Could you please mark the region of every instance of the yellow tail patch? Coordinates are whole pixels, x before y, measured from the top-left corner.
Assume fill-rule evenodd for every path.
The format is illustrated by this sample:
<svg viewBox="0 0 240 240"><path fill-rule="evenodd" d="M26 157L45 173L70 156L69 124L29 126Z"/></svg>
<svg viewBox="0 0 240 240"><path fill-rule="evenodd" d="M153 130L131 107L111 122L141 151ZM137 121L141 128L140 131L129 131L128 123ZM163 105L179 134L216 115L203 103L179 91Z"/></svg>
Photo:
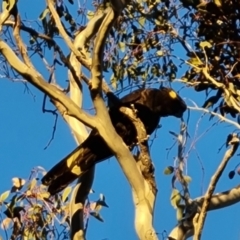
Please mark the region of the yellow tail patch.
<svg viewBox="0 0 240 240"><path fill-rule="evenodd" d="M76 149L76 151L75 151L67 157L66 164L67 162L67 167L70 169L72 173L76 175L80 175L82 173L81 168L75 163L77 163L77 159L79 158L82 153L82 150Z"/></svg>
<svg viewBox="0 0 240 240"><path fill-rule="evenodd" d="M78 176L82 173L81 168L79 166L75 165L71 170L72 173Z"/></svg>

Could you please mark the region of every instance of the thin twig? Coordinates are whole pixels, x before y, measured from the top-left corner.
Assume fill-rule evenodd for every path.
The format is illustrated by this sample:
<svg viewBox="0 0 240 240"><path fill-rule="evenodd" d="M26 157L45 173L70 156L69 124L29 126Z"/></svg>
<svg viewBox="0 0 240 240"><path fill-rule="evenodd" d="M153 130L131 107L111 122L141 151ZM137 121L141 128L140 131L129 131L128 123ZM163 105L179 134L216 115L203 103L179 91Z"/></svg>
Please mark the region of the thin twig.
<svg viewBox="0 0 240 240"><path fill-rule="evenodd" d="M80 61L80 63L88 69L90 69L90 66L88 62L83 58L82 58L80 53L74 46L71 40L67 34L63 26L56 10L53 4L53 1L51 0L46 0L47 2L48 7L56 24L61 35L65 41L68 47L70 48L71 52L73 52L78 60Z"/></svg>
<svg viewBox="0 0 240 240"><path fill-rule="evenodd" d="M214 112L207 109L196 106L194 107L188 106L188 109L192 110L201 111L217 117L222 121L227 123L231 123L230 124L235 126L236 128L240 129L240 125L236 122L229 119L228 119L220 114Z"/></svg>
<svg viewBox="0 0 240 240"><path fill-rule="evenodd" d="M105 79L102 79L102 89L105 94L112 92L112 91L108 85ZM82 81L83 79L85 83L89 86L91 85L91 81L90 80L87 76L82 73L81 75Z"/></svg>
<svg viewBox="0 0 240 240"><path fill-rule="evenodd" d="M55 115L55 119L53 129L51 138L48 142L46 146L45 145L44 150L46 150L54 139L55 134L56 130L57 123L58 119L58 113L57 115L56 110L54 111L50 110L46 110L44 111L50 112Z"/></svg>

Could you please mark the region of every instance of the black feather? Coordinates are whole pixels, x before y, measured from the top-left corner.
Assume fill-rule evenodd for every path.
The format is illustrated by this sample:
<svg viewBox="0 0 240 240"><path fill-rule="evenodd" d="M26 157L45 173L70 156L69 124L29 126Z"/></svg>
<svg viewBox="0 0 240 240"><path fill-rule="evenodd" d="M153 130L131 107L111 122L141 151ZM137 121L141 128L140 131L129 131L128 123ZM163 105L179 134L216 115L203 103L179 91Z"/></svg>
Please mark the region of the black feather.
<svg viewBox="0 0 240 240"><path fill-rule="evenodd" d="M120 103L110 107L109 114L113 125L118 133L130 148L137 143L137 134L134 126L130 119L118 110L122 106L131 107L132 103L137 111L137 115L141 120L145 127L148 135L150 135L157 127L159 123L160 117L174 116L180 118L186 110L186 104L173 90L166 88L159 89L139 89L127 95L120 100ZM49 186L48 190L52 195L64 189L69 184L88 170L95 164L111 157L113 154L96 130L93 130L85 141L66 157L52 168L42 179L42 184Z"/></svg>

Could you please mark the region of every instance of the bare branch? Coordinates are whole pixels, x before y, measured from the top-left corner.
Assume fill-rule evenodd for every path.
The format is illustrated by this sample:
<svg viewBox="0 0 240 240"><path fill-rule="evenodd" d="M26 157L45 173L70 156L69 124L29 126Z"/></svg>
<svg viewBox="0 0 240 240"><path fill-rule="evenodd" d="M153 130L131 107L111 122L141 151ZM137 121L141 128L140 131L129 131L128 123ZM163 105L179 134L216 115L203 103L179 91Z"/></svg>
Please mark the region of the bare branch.
<svg viewBox="0 0 240 240"><path fill-rule="evenodd" d="M96 95L100 94L101 90L102 76L102 69L103 51L106 38L108 34L108 33L117 17L117 14L110 8L108 8L108 11L106 16L103 21L96 37L96 39L93 51L93 59L91 71L92 75L92 86L92 90L94 93L94 95ZM92 96L94 98L97 96Z"/></svg>
<svg viewBox="0 0 240 240"><path fill-rule="evenodd" d="M148 222L147 225L143 225L146 223L144 219L151 219L153 209L151 205L148 201L146 197L149 193L145 182L138 169L133 157L124 142L116 132L111 123L108 112L104 103L101 92L102 80L102 62L103 48L107 34L112 25L121 11L123 9L118 9L118 12L113 11L111 8L108 8L108 12L100 28L96 39L93 54L92 71L92 83L91 94L96 111L99 122L102 126L97 128L100 134L106 142L109 147L118 160L122 169L133 189L133 193L136 197L134 198L136 210L135 223L136 228L139 239L158 239L154 231L153 231L151 222ZM136 213L145 213L144 218L140 218Z"/></svg>
<svg viewBox="0 0 240 240"><path fill-rule="evenodd" d="M214 192L216 185L222 174L228 162L235 153L239 145L239 139L237 135L233 133L231 141L227 144L231 145L230 149L226 151L225 155L220 165L213 176L212 177L207 191L204 197L204 199L203 203L196 227L194 230L194 240L199 240L201 239L201 235L205 220L207 214L207 210L209 206L213 192Z"/></svg>
<svg viewBox="0 0 240 240"><path fill-rule="evenodd" d="M229 190L219 193L214 194L211 198L210 203L209 201L208 211L216 210L219 209L227 207L240 202L240 185L237 186ZM204 200L204 196L203 196L193 200L195 201L200 205L202 205Z"/></svg>
<svg viewBox="0 0 240 240"><path fill-rule="evenodd" d="M217 113L209 110L205 108L203 108L196 106L194 107L188 106L188 109L199 111L207 113L213 116L219 117L218 118L222 121L228 123L234 126L239 129L240 129L240 125L236 122L229 119L225 117L220 114Z"/></svg>
<svg viewBox="0 0 240 240"><path fill-rule="evenodd" d="M96 128L97 122L94 117L81 110L76 104L72 101L61 91L56 87L54 85L48 84L38 72L33 69L28 67L18 58L10 47L2 40L0 40L0 52L6 59L12 68L14 69L20 74L27 80L37 88L43 92L45 92L48 96L56 101L59 101L66 109L66 114L67 114L78 119L78 120L82 122L86 125L92 128Z"/></svg>
<svg viewBox="0 0 240 240"><path fill-rule="evenodd" d="M140 169L143 176L150 186L150 188L156 197L157 189L154 174L154 167L152 163L149 151L148 140L148 136L145 128L143 124L139 118L137 117L137 113L135 108L132 105L132 109L124 107L120 107L120 111L126 115L133 123L137 132L138 144L140 149L140 153L137 157L137 160L140 160Z"/></svg>
<svg viewBox="0 0 240 240"><path fill-rule="evenodd" d="M2 31L2 27L5 22L9 17L10 16L10 12L14 6L10 6L12 7L5 8L4 10L0 15L0 31Z"/></svg>
<svg viewBox="0 0 240 240"><path fill-rule="evenodd" d="M89 42L97 33L101 24L102 24L103 20L106 16L108 11L108 9L104 10L104 11L99 8L94 15L90 20L87 25L81 32L81 33L76 36L75 41L78 42L78 47L75 49L79 49L81 52L84 58L87 58L87 53L86 46ZM87 59L87 62L89 62L89 67L91 64L91 59Z"/></svg>
<svg viewBox="0 0 240 240"><path fill-rule="evenodd" d="M219 209L227 207L240 202L240 185L237 186L229 190L219 193L214 194L211 198L209 204L207 211L210 211ZM194 234L194 229L193 225L196 223L193 221L197 220L195 218L192 222L192 225L189 225L189 228L183 227L183 223L178 224L171 232L168 237L169 239L174 240L182 240L186 239L190 237ZM195 202L199 205L200 209L203 204L205 198L206 197L202 196L192 200Z"/></svg>
<svg viewBox="0 0 240 240"><path fill-rule="evenodd" d="M75 55L80 62L89 69L90 64L85 60L84 59L78 51L74 46L71 40L65 31L63 27L60 19L57 13L57 12L54 7L53 2L52 0L46 0L47 2L48 7L51 13L61 35L65 41L67 45L70 49Z"/></svg>
<svg viewBox="0 0 240 240"><path fill-rule="evenodd" d="M180 134L179 133L177 137L178 143L178 175L178 179L182 185L184 192L184 198L186 205L186 206L191 205L190 193L189 192L188 185L184 178L183 172L185 164L184 158L183 153L184 155L184 150L186 142L187 128L186 124L182 121L181 123Z"/></svg>
<svg viewBox="0 0 240 240"><path fill-rule="evenodd" d="M24 61L27 66L33 68L34 70L34 67L27 53L27 50L20 36L20 27L21 21L19 13L16 18L15 26L14 27L13 36L15 37L16 43L21 54Z"/></svg>
<svg viewBox="0 0 240 240"><path fill-rule="evenodd" d="M85 239L84 224L84 208L85 202L92 186L93 181L94 177L95 167L92 167L89 171L83 174L79 180L79 183L75 187L71 197L70 204L70 215L71 227L70 231L71 235L71 239ZM82 106L83 98L81 79L81 64L77 59L73 52L71 52L69 60L75 71L77 76L75 79L71 72L72 71L68 71L69 80L70 84L70 97L77 105ZM80 144L87 138L88 134L87 130L84 124L83 124L76 119L71 117L64 118L68 123L77 142L77 144ZM83 35L83 32L80 32L76 37L74 41L74 47L78 50L81 44L81 35Z"/></svg>
<svg viewBox="0 0 240 240"><path fill-rule="evenodd" d="M102 53L104 42L97 43L99 41L104 41L106 37L106 33L112 25L116 19L118 15L109 7L108 13L101 26L98 35L96 39L96 44L94 51L92 71L92 89L91 89L93 100L98 116L101 125L98 129L100 134L104 139L114 154L119 160L120 164L130 183L133 187L135 192L138 193L138 202L145 202L144 185L143 179L137 169L135 161L133 157L124 142L116 132L112 125L108 112L102 98L101 93L101 84L100 84L102 80L101 76L102 72L102 65L101 61ZM97 57L96 54L100 54Z"/></svg>
<svg viewBox="0 0 240 240"><path fill-rule="evenodd" d="M147 143L148 137L145 127L141 121L137 116L136 111L132 105L132 109L124 107L121 107L120 110L123 113L132 121L136 129L137 133L138 140L138 144L140 148L140 153L137 157L139 169L143 175L145 184L144 191L146 192L145 196L147 201L150 206L150 213L148 209L143 209L139 207L136 207L135 227L138 233L142 238L144 233L147 239L157 239L156 233L152 225L153 220L153 216L155 201L157 190L154 173L154 167L151 160L149 152L148 141ZM138 198L133 190L133 198L136 203Z"/></svg>
<svg viewBox="0 0 240 240"><path fill-rule="evenodd" d="M57 126L58 114L57 115L56 110L54 111L50 110L46 110L46 112L51 112L55 117L55 119L53 127L52 135L46 146L45 145L44 150L46 150L50 145L54 138Z"/></svg>
<svg viewBox="0 0 240 240"><path fill-rule="evenodd" d="M71 199L70 209L71 223L71 229L70 236L71 234L71 239L76 240L84 240L85 238L84 223L83 219L84 213L84 206L86 198L88 195L92 186L93 181L94 177L94 173L95 167L92 167L88 172L84 173L81 177L81 182L78 183L75 187L72 194Z"/></svg>
<svg viewBox="0 0 240 240"><path fill-rule="evenodd" d="M68 67L75 79L77 78L73 68L70 63L67 57L65 56L60 47L52 38L44 34L40 33L33 29L29 27L25 26L21 24L20 27L20 29L24 31L30 33L33 38L37 38L37 37L43 40L44 40L54 47L54 50L58 53L61 60L64 64ZM15 22L11 20L7 20L4 25L10 26L14 28Z"/></svg>
<svg viewBox="0 0 240 240"><path fill-rule="evenodd" d="M112 93L112 91L105 80L106 79L102 79L102 88L103 92L107 95L108 93ZM83 74L82 73L81 77L84 82L90 87L90 80Z"/></svg>

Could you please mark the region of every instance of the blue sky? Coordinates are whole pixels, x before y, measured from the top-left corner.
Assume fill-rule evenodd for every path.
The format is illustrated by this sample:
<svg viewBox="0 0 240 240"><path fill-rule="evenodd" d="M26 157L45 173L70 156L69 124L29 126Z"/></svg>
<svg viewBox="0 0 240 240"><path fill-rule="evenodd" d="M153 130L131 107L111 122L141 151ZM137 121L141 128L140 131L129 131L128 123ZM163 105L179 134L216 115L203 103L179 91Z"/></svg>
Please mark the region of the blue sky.
<svg viewBox="0 0 240 240"><path fill-rule="evenodd" d="M1 152L0 150L1 172L2 183L0 186L0 192L7 190L11 187L11 178L16 177L28 178L32 168L36 166L42 166L46 169L50 168L75 147L75 143L66 124L61 120L59 120L54 141L47 150L43 150L51 136L54 119L50 114L42 114L41 110L42 100L42 94L32 88L33 92L36 96L34 101L31 95L24 93L24 87L22 83L13 83L6 80L1 80L0 85L2 92L0 96L1 121L0 132L1 136L0 140ZM113 158L97 165L96 174L93 188L96 193L90 199L96 199L99 193L104 193L109 209L102 209L102 215L105 221L104 224L91 218L88 233L88 239L136 239L133 227L133 218L134 214L130 188L116 160ZM179 120L172 118L168 118L161 121L162 127L157 133L157 137L151 149L152 158L156 168L156 178L159 191L156 204L155 219L154 224L157 232L170 231L176 222L174 209L170 206L171 182L171 178L163 175L163 169L167 166L173 164L173 158L177 152L174 147L168 159L166 149L172 145L173 141L172 137L168 132L169 130L178 132L179 128ZM230 131L230 127L224 126L219 126L213 128L210 132L197 143L196 147L203 163L205 171L204 186L205 190L208 182L223 156L224 150L217 154L219 148L225 140L227 135ZM210 213L207 218L203 239L208 239L211 235L211 239L238 239L239 233L239 229L238 214L240 213L239 206L236 205L231 207ZM193 181L190 185L191 196L196 197L200 195L202 187L201 182L202 172L198 160L193 152L188 159L188 174L192 177ZM220 181L217 190L222 191L238 184L238 177L231 181L227 178L227 172L225 172ZM193 135L195 126L200 114L191 113L189 128L190 135ZM199 133L202 133L210 125L206 116L200 124ZM238 161L238 157L234 157L227 168L229 170L235 166ZM187 97L183 90L182 96ZM234 216L237 221L231 221Z"/></svg>
<svg viewBox="0 0 240 240"><path fill-rule="evenodd" d="M76 145L67 126L60 116L54 140L46 150L43 150L51 137L54 121L54 117L50 114L43 114L41 110L42 106L43 95L36 89L30 86L31 90L35 97L25 92L25 87L22 83L1 79L0 84L1 93L0 98L1 121L0 128L0 147L1 176L0 193L11 188L11 179L15 177L28 178L32 167L39 166L49 169L66 155L74 149ZM95 200L100 192L106 196L106 201L110 208L101 211L105 222L101 223L94 219L90 219L88 234L88 239L99 240L137 239L135 234L133 221L134 215L131 190L116 160L113 158L97 165L93 189L97 192L90 197ZM176 223L175 211L170 205L171 183L171 177L163 175L163 171L166 166L173 164L173 159L176 155L177 147L173 148L168 157L166 149L170 147L174 141L169 131L179 132L179 119L171 117L160 120L162 128L158 130L157 136L151 149L152 159L156 168L156 179L159 190L156 205L154 224L156 231L160 234L165 230L169 233ZM216 169L222 158L226 149L224 147L218 154L218 150L225 141L227 136L234 128L225 124L219 124L213 128L196 143L196 149L204 167L204 182L202 186L202 169L194 151L192 151L188 160L188 174L193 178L190 187L191 198L197 197L202 194L202 187L205 191L210 178ZM202 239L240 239L239 220L240 210L238 205L212 212L208 214ZM231 182L228 178L228 173L239 161L239 157L234 157L230 162L217 187L217 191L223 191L235 186L240 182L237 175ZM203 93L196 94L189 89L185 89L179 93L190 105L190 98L201 105L205 97ZM190 112L189 133L193 138L201 112ZM209 121L209 115L200 120L197 136L205 131L216 119ZM85 88L84 93L86 97L84 101L84 107L88 108L92 106L88 96L88 92ZM32 9L29 19L39 15L43 8L39 9ZM68 77L63 68L57 75L63 81ZM29 0L25 0L19 3L20 9L24 3L29 4ZM179 90L179 85L173 84L174 89ZM43 66L38 65L38 70L43 71ZM188 146L193 140L189 139ZM41 5L43 1L36 1Z"/></svg>

